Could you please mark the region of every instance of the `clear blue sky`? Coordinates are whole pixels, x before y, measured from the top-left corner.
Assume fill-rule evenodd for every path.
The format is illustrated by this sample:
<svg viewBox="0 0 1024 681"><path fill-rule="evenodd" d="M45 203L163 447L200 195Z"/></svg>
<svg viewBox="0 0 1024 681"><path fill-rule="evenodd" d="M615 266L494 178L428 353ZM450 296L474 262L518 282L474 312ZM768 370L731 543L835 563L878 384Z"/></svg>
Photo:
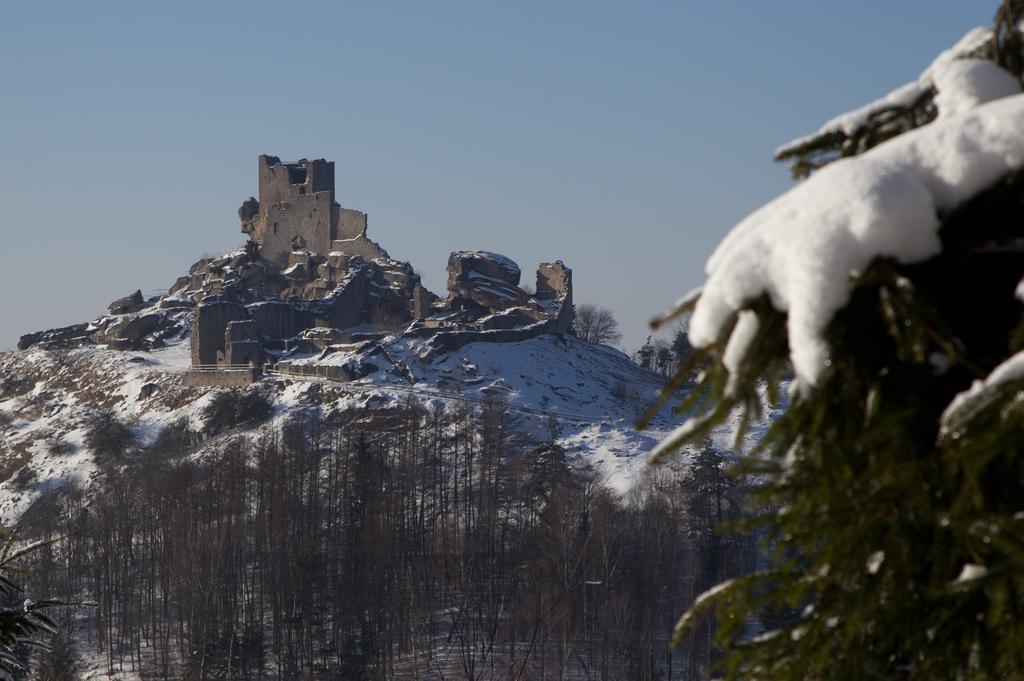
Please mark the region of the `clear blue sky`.
<svg viewBox="0 0 1024 681"><path fill-rule="evenodd" d="M647 320L702 279L704 261L723 234L738 220L789 185L788 172L770 161L773 147L910 79L970 27L988 24L998 3L909 0L738 2L497 2L51 3L5 3L0 32L0 348L11 348L24 332L92 319L113 299L134 290L166 288L200 256L242 245L235 210L256 189L256 156L262 152L288 159L322 157L335 160L339 203L369 212L370 234L398 258L410 260L432 289L443 293L447 252L479 247L507 254L531 274L538 261L561 258L574 269L577 302L605 304L620 318L628 350L644 342Z"/></svg>

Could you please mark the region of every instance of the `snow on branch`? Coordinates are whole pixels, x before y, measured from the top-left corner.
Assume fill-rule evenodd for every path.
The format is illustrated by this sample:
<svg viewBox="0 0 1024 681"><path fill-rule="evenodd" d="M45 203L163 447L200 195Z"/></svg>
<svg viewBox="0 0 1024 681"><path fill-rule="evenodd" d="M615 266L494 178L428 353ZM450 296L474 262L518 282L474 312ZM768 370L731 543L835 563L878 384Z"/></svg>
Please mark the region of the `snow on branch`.
<svg viewBox="0 0 1024 681"><path fill-rule="evenodd" d="M790 357L800 382L814 386L829 363L829 351L822 334L835 313L849 301L853 277L881 256L903 263L921 262L941 252L938 228L944 216L1009 173L1024 166L1024 95L1013 95L946 117L889 141L861 155L833 163L743 220L728 234L706 264L708 277L694 311L688 335L696 348L714 344L739 312L766 293L775 308L787 314Z"/></svg>
<svg viewBox="0 0 1024 681"><path fill-rule="evenodd" d="M947 115L963 109L958 93L964 84L958 77L958 61L967 59L980 63L991 50L993 32L990 28L977 27L968 32L952 47L942 52L916 80L899 87L879 99L829 120L817 132L794 140L776 149L775 160L795 159L793 173L801 177L839 158L860 153L888 139L929 122L939 115ZM985 92L979 93L986 101L1018 91L1004 89L1016 85L1016 79L991 62L985 61L991 67L982 79L970 79L969 87L981 87ZM992 88L1002 91L1001 95L989 92ZM993 75L997 69L1001 74Z"/></svg>

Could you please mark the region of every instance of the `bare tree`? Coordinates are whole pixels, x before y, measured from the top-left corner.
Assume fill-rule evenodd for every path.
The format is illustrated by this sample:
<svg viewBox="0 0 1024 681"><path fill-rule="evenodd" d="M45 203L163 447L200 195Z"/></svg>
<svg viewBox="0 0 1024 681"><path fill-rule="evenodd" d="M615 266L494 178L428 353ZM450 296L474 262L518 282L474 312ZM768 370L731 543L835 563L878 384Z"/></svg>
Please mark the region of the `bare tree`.
<svg viewBox="0 0 1024 681"><path fill-rule="evenodd" d="M607 344L617 343L621 338L618 323L609 309L590 304L585 304L576 307L575 314L574 327L577 337L586 342L592 343Z"/></svg>
<svg viewBox="0 0 1024 681"><path fill-rule="evenodd" d="M693 464L653 468L625 499L592 471L575 468L553 425L545 441L536 441L497 398L480 409L426 410L413 402L385 412L298 410L283 423L264 425L250 437L223 438L196 459L197 436L184 423L173 425L128 464L115 454L109 467L119 471L93 490L72 487L31 507L20 522L26 540L44 542L30 557L28 590L71 601L94 598L99 604L72 622L72 612L58 611L59 625L77 635L39 660L40 678L62 681L78 650L99 656L106 668L169 681L260 678L431 679L506 681L565 678L698 681L718 658L710 624L675 651L668 646L677 613L710 584L752 570L753 536L712 532L719 522L739 519L746 489L725 475L720 454L708 448ZM220 413L232 425L240 412L229 403Z"/></svg>

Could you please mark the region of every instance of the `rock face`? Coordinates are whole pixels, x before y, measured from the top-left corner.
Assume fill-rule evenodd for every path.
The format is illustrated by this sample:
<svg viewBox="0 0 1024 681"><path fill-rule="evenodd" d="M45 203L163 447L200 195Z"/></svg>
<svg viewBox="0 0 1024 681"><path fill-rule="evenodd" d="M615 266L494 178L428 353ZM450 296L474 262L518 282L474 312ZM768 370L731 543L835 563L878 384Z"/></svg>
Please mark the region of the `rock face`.
<svg viewBox="0 0 1024 681"><path fill-rule="evenodd" d="M45 349L61 349L81 346L89 344L89 324L84 323L27 334L21 336L17 345L18 350L24 350L36 345Z"/></svg>
<svg viewBox="0 0 1024 681"><path fill-rule="evenodd" d="M137 290L128 296L116 300L109 305L108 309L111 314L118 315L131 313L137 311L143 307L144 302L141 290Z"/></svg>
<svg viewBox="0 0 1024 681"><path fill-rule="evenodd" d="M469 301L491 312L498 312L509 308L526 304L530 297L518 287L521 275L519 267L505 256L485 251L459 251L450 254L448 262L448 285L449 297L453 305L457 306Z"/></svg>
<svg viewBox="0 0 1024 681"><path fill-rule="evenodd" d="M98 344L105 344L115 343L128 349L142 349L139 345L142 339L156 330L163 322L166 316L155 313L139 313L125 316L100 331L95 332L92 337L93 341Z"/></svg>
<svg viewBox="0 0 1024 681"><path fill-rule="evenodd" d="M259 202L255 197L251 196L241 204L238 210L238 215L243 227L243 232L245 232L245 226L249 225L259 216L260 208Z"/></svg>
<svg viewBox="0 0 1024 681"><path fill-rule="evenodd" d="M487 251L458 251L450 254L447 268L449 289L458 281L466 279L473 273L501 281L514 287L518 287L521 275L521 271L517 264L505 256Z"/></svg>

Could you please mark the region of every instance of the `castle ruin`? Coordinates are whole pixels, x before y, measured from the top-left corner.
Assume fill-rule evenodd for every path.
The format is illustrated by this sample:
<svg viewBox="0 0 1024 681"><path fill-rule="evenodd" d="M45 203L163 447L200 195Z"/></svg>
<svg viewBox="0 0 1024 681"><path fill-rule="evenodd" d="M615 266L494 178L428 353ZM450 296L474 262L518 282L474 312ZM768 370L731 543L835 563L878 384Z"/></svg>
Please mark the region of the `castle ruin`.
<svg viewBox="0 0 1024 681"><path fill-rule="evenodd" d="M367 228L367 215L360 211L341 207L335 200L334 161L301 159L294 163L284 163L276 156L260 155L258 159L258 180L259 198L249 197L238 210L242 232L258 243L262 257L279 265L285 265L291 251L306 249L321 254L338 251L373 259L381 255L365 237Z"/></svg>
<svg viewBox="0 0 1024 681"><path fill-rule="evenodd" d="M163 295L145 299L139 291L111 303L108 314L90 323L24 335L18 346L70 347L98 343L119 350L151 349L180 334L189 318L192 370L185 380L192 385L228 385L242 378L217 376L225 369L249 370L246 375L255 378L260 367L279 363L302 353L330 353L340 348L372 344L389 336L420 338L426 355L447 353L471 342L517 342L541 335L571 333L573 318L571 270L558 260L539 265L533 294L522 289L520 266L504 256L486 251L457 251L449 254L446 296L437 295L426 288L410 263L392 259L386 250L367 236L367 214L341 206L335 201L334 163L321 159L283 162L276 156L258 156L258 198L251 196L238 209L242 232L250 238L244 248L219 257L201 259Z"/></svg>

